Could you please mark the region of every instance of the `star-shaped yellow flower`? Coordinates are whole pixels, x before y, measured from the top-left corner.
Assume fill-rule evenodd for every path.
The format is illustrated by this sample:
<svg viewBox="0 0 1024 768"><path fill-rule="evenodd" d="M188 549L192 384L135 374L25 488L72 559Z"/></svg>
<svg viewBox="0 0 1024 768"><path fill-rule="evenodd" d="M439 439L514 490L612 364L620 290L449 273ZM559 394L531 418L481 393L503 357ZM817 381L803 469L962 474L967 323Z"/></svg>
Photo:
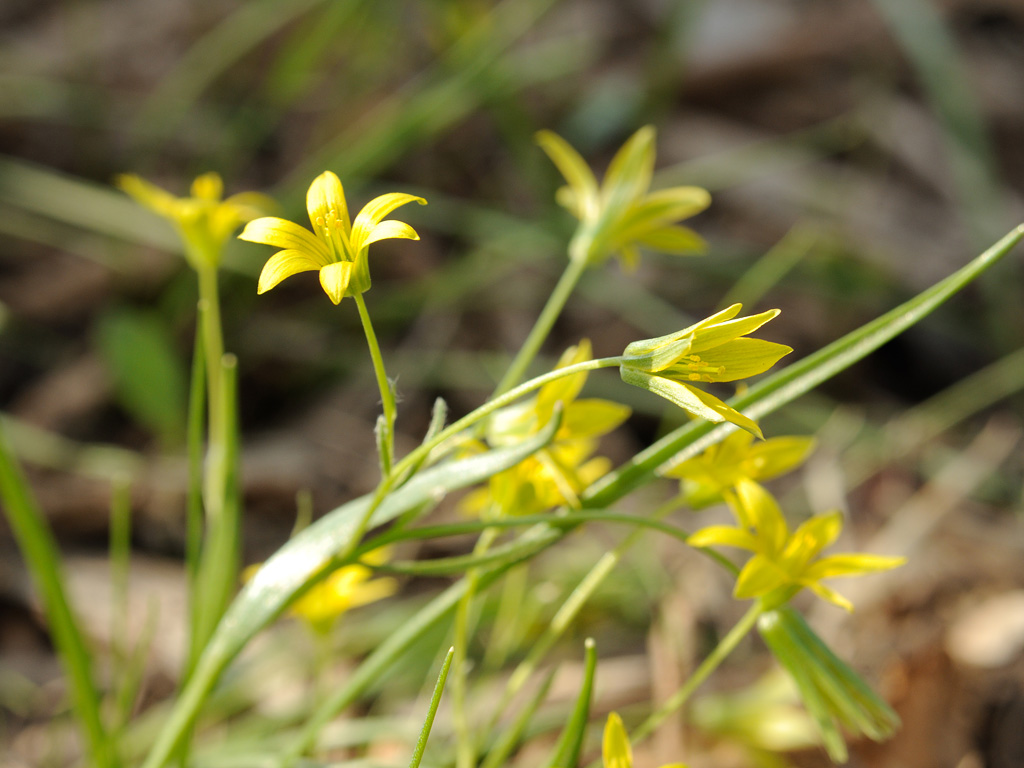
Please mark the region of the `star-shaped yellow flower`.
<svg viewBox="0 0 1024 768"><path fill-rule="evenodd" d="M842 514L838 511L816 515L803 523L791 534L776 500L762 487L751 480L743 479L737 484L735 495L727 497L740 526L711 526L693 533L687 540L694 547L721 545L745 549L754 553L741 570L733 594L740 599L765 597L774 592L784 603L791 593L806 587L820 597L849 611L854 608L847 599L820 583L823 579L852 576L891 569L904 563L906 558L861 554L842 554L818 558L819 554L836 540L842 528Z"/></svg>
<svg viewBox="0 0 1024 768"><path fill-rule="evenodd" d="M426 205L424 198L404 193L388 193L373 199L359 213L353 222L350 218L342 184L334 173L326 170L312 182L307 193L307 209L313 232L293 222L275 217L263 217L250 222L239 237L244 240L276 246L282 249L268 260L260 276L257 293L265 293L291 275L306 271L318 271L321 285L333 303L338 304L344 297L363 293L371 287L367 257L368 247L379 240L396 238L418 240L419 236L411 226L403 222L382 219L397 208L411 202Z"/></svg>
<svg viewBox="0 0 1024 768"><path fill-rule="evenodd" d="M542 430L550 422L557 402L563 405L562 422L550 445L515 466L493 476L485 489L467 497L462 506L466 511L504 515L531 515L565 504L578 505L578 494L610 469L610 462L604 457L592 457L599 437L613 430L628 418L631 409L620 404L597 398L577 399L586 381L586 372L555 380L541 387L535 397L496 411L488 421L486 438L491 447L513 445ZM563 354L555 369L566 367L591 359L590 341L584 340ZM483 446L478 443L470 447L479 451Z"/></svg>
<svg viewBox="0 0 1024 768"><path fill-rule="evenodd" d="M675 334L634 342L626 347L619 373L625 382L644 388L669 400L693 415L714 422L729 421L761 438L762 434L757 424L716 397L693 386L692 382L733 382L764 372L792 350L789 346L745 337L778 315L780 310L775 309L751 316L736 318L743 306L735 304Z"/></svg>
<svg viewBox="0 0 1024 768"><path fill-rule="evenodd" d="M706 242L693 231L675 223L703 211L710 203L710 194L703 188L684 186L649 192L655 157L655 129L648 125L635 133L616 153L600 186L584 159L562 138L550 131L538 132L537 141L567 181L567 186L560 189L556 199L581 222L569 248L570 256L592 265L601 263L613 254L617 255L625 268L634 268L639 260L639 247L670 254L701 254L706 248Z"/></svg>
<svg viewBox="0 0 1024 768"><path fill-rule="evenodd" d="M253 192L243 192L222 200L223 182L218 174L211 172L200 175L191 183L191 196L179 198L133 174L119 175L115 180L116 185L143 206L166 218L174 224L185 246L185 256L194 268L202 266L217 266L225 243L238 226L274 209L275 203L267 196Z"/></svg>
<svg viewBox="0 0 1024 768"><path fill-rule="evenodd" d="M682 462L663 472L663 476L681 479L684 496L691 508L698 509L719 501L742 479L761 481L773 478L792 470L804 461L814 446L814 438L802 436L783 436L755 442L751 432L739 430L728 435L725 439L709 448L702 454Z"/></svg>

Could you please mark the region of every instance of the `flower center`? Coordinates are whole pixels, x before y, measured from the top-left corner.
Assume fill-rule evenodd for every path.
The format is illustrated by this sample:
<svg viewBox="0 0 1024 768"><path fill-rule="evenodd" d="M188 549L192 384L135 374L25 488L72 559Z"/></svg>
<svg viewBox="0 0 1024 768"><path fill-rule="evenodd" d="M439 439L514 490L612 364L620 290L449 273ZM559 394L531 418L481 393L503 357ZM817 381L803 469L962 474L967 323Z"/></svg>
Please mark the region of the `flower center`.
<svg viewBox="0 0 1024 768"><path fill-rule="evenodd" d="M323 216L317 217L316 222L320 237L328 246L335 261L353 261L350 255L346 236L344 223L335 209L331 209Z"/></svg>
<svg viewBox="0 0 1024 768"><path fill-rule="evenodd" d="M687 378L692 381L698 381L713 382L719 379L720 376L725 373L725 366L714 366L702 360L699 355L686 355L680 362L683 367L689 371Z"/></svg>

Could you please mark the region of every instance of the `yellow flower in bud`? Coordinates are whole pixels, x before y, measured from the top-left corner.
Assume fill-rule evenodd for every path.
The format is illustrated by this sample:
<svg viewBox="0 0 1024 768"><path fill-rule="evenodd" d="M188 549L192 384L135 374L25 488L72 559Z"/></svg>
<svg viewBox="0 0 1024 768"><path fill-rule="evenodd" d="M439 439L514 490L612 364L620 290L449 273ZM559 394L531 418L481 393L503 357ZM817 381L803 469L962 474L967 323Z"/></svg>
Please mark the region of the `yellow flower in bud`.
<svg viewBox="0 0 1024 768"><path fill-rule="evenodd" d="M762 487L751 480L741 479L736 486L735 493L726 496L739 523L737 527L713 526L696 531L687 540L694 547L731 546L751 551L753 555L740 571L733 595L740 599L766 598L768 603L784 602L801 588L808 588L820 597L850 612L854 608L847 599L820 583L823 579L853 576L895 568L904 563L906 558L861 554L841 554L819 558L820 553L835 541L842 529L842 514L837 511L816 515L791 532L775 499Z"/></svg>
<svg viewBox="0 0 1024 768"><path fill-rule="evenodd" d="M371 283L367 257L368 247L379 240L396 238L418 240L419 236L411 226L403 222L382 219L397 208L411 202L426 205L424 198L402 193L389 193L372 199L351 222L342 184L334 173L326 171L312 181L307 193L307 209L313 232L293 222L275 217L264 217L250 222L239 236L243 240L275 246L282 249L268 260L259 278L258 293L265 293L289 276L306 271L318 271L321 286L333 303L338 304L344 297L363 293L370 288Z"/></svg>
<svg viewBox="0 0 1024 768"><path fill-rule="evenodd" d="M492 476L486 488L468 496L463 503L463 509L475 513L507 515L531 515L565 504L576 506L580 492L610 470L610 463L605 457L593 457L599 437L615 429L628 418L631 409L617 403L596 398L577 399L588 376L583 372L552 381L540 388L534 397L496 411L487 422L486 442L495 447L513 445L542 430L549 423L558 402L563 404L562 422L551 443L514 467ZM562 355L555 369L577 364L591 359L590 341L584 340ZM470 449L480 450L484 447L477 442Z"/></svg>
<svg viewBox="0 0 1024 768"><path fill-rule="evenodd" d="M729 421L762 438L762 433L757 424L716 397L692 385L697 382L733 382L764 372L793 349L788 346L746 336L778 315L780 310L770 310L756 315L736 318L743 306L735 304L681 331L661 337L634 342L626 347L620 369L620 375L625 382L641 387L669 400L693 415L714 422Z"/></svg>
<svg viewBox="0 0 1024 768"><path fill-rule="evenodd" d="M710 203L710 194L702 188L685 186L649 192L655 157L655 130L648 125L635 133L614 156L601 185L583 159L564 139L547 130L537 133L538 143L565 178L567 185L558 191L556 200L581 221L569 249L571 258L593 265L601 263L614 253L625 268L635 268L639 260L639 247L670 254L696 254L706 251L706 242L693 231L675 223L703 211Z"/></svg>
<svg viewBox="0 0 1024 768"><path fill-rule="evenodd" d="M743 479L758 481L768 480L790 471L802 463L815 445L812 437L794 436L778 437L756 442L750 432L740 430L732 433L723 440L707 449L704 453L675 465L661 474L668 477L681 479L683 493L688 504L696 510L722 500L723 495Z"/></svg>
<svg viewBox="0 0 1024 768"><path fill-rule="evenodd" d="M387 561L390 553L387 546L365 554L360 563L343 566L335 570L308 590L291 605L289 613L301 619L315 631L322 634L328 632L342 615L350 609L378 601L395 593L398 585L395 579L388 577L373 579L371 565L381 565ZM247 568L243 574L243 580L249 580L261 565L257 564Z"/></svg>
<svg viewBox="0 0 1024 768"><path fill-rule="evenodd" d="M633 756L628 736L620 716L615 712L611 712L608 717L603 734L602 747L602 760L604 768L633 768ZM662 766L662 768L686 768L681 762Z"/></svg>
<svg viewBox="0 0 1024 768"><path fill-rule="evenodd" d="M243 192L222 200L223 184L219 174L211 172L198 176L191 185L191 196L179 198L135 175L125 174L116 177L115 184L142 205L169 220L176 228L184 244L186 258L194 268L217 266L225 243L235 230L245 222L264 215L276 207L270 197L254 192Z"/></svg>

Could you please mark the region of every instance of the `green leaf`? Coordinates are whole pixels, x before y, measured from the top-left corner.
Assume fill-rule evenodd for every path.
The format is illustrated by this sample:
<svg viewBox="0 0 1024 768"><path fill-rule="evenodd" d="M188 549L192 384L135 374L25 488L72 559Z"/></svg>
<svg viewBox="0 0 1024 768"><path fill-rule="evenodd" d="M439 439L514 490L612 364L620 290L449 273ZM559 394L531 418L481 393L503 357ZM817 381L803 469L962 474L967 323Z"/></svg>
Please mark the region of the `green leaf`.
<svg viewBox="0 0 1024 768"><path fill-rule="evenodd" d="M113 380L119 402L137 421L157 435L165 446L174 446L182 443L186 409L186 377L168 329L155 314L120 308L111 312L100 320L96 339L99 351Z"/></svg>
<svg viewBox="0 0 1024 768"><path fill-rule="evenodd" d="M297 595L335 563L336 555L350 546L352 536L370 507L370 495L353 500L334 510L304 530L275 553L245 586L228 610L199 660L192 678L180 697L144 766L154 768L165 765L176 745L189 728L209 692L223 671L254 635L280 615ZM497 449L465 460L448 462L421 472L402 487L385 497L371 517L370 526L377 526L393 520L411 508L440 500L448 492L475 484L518 463L549 442L560 425L561 417L556 417L537 435L513 447ZM414 632L419 625L411 620L402 631Z"/></svg>
<svg viewBox="0 0 1024 768"><path fill-rule="evenodd" d="M0 502L36 588L39 592L54 644L67 677L72 709L84 733L91 764L101 768L113 768L118 765L116 750L103 724L100 711L100 695L93 676L91 655L77 619L68 602L61 558L53 534L27 484L0 429Z"/></svg>
<svg viewBox="0 0 1024 768"><path fill-rule="evenodd" d="M560 737L553 754L546 764L546 768L570 768L577 765L582 747L589 716L593 685L597 662L597 656L593 639L589 638L585 641L585 666L583 683L572 714Z"/></svg>
<svg viewBox="0 0 1024 768"><path fill-rule="evenodd" d="M434 689L426 718L412 756L409 768L419 768L440 700L454 655L455 650L452 646L447 654Z"/></svg>

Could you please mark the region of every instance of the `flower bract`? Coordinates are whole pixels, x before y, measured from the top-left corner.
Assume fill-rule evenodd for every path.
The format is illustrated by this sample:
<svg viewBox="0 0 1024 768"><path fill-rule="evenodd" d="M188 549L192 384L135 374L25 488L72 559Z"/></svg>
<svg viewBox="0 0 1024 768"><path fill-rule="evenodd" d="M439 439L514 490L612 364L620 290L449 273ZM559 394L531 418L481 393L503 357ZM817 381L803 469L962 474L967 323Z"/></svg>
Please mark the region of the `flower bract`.
<svg viewBox="0 0 1024 768"><path fill-rule="evenodd" d="M486 515L526 515L538 513L565 504L577 506L578 494L610 469L610 463L605 457L593 457L599 437L617 428L631 414L628 407L606 400L594 398L577 399L586 379L586 372L569 375L542 386L534 397L496 411L488 422L485 441L492 446L503 446L515 444L543 429L550 422L557 403L563 404L562 423L550 444L519 464L492 477L487 487L468 497L463 504L464 509ZM556 368L572 365L591 359L590 341L583 340L580 344L567 350L562 356ZM475 444L476 451L484 447L480 444Z"/></svg>
<svg viewBox="0 0 1024 768"><path fill-rule="evenodd" d="M793 349L788 346L746 336L778 315L780 310L772 310L746 317L737 317L742 308L742 304L735 304L679 332L661 337L634 342L626 347L619 373L624 381L662 396L695 416L714 422L729 421L761 438L762 432L756 423L718 398L694 386L698 382L733 382L764 372Z"/></svg>
<svg viewBox="0 0 1024 768"><path fill-rule="evenodd" d="M704 240L692 230L676 223L703 211L710 203L710 194L700 187L682 186L649 192L655 157L655 130L647 125L635 133L616 153L600 186L591 170L577 151L562 138L550 131L540 131L537 136L538 143L565 178L567 185L559 190L556 200L581 221L569 249L572 259L582 259L592 266L601 263L614 253L626 268L634 268L639 260L639 248L671 254L700 254L707 248Z"/></svg>
<svg viewBox="0 0 1024 768"><path fill-rule="evenodd" d="M219 174L211 172L200 175L192 183L190 196L179 198L134 174L124 174L116 177L115 184L140 204L167 219L175 226L184 244L186 257L193 268L218 266L225 242L241 224L263 215L277 207L270 198L256 192L244 192L222 199L223 183Z"/></svg>
<svg viewBox="0 0 1024 768"><path fill-rule="evenodd" d="M805 587L823 599L849 611L854 608L846 598L820 582L824 579L853 576L892 569L904 563L904 558L862 554L838 554L819 558L820 553L835 541L842 529L843 519L839 511L815 515L791 532L777 503L768 491L751 480L742 479L736 484L735 494L727 496L739 526L711 526L692 533L687 542L696 548L718 545L741 548L754 553L739 573L734 593L738 599L765 598L770 602L785 602L796 591Z"/></svg>
<svg viewBox="0 0 1024 768"><path fill-rule="evenodd" d="M338 304L344 297L363 293L370 288L371 282L367 259L368 247L377 241L396 238L418 240L419 236L409 224L384 218L397 208L411 202L426 205L424 198L404 193L388 193L374 198L351 221L341 181L333 172L325 171L312 182L308 190L306 201L312 232L293 222L275 217L265 217L250 221L239 237L244 240L271 245L282 249L272 256L265 265L259 278L258 293L265 293L289 276L306 271L318 271L321 286L333 303Z"/></svg>
<svg viewBox="0 0 1024 768"><path fill-rule="evenodd" d="M776 477L793 469L804 461L813 447L815 439L803 436L783 436L756 442L749 431L737 430L699 455L675 465L661 474L667 477L680 478L686 502L694 509L705 507L718 501L742 479L762 481Z"/></svg>

